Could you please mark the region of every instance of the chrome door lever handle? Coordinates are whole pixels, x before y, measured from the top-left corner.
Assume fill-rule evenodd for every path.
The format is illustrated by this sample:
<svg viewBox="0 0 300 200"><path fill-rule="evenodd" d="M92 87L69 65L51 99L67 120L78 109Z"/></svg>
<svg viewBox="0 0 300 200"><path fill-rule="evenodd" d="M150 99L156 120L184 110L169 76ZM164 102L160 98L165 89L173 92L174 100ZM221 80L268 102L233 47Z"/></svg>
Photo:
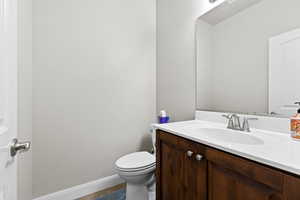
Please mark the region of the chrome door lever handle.
<svg viewBox="0 0 300 200"><path fill-rule="evenodd" d="M10 154L13 158L14 157L18 154L16 153L21 153L26 152L30 149L31 145L31 142L28 141L24 142L19 142L18 139L13 139L12 144L10 148Z"/></svg>

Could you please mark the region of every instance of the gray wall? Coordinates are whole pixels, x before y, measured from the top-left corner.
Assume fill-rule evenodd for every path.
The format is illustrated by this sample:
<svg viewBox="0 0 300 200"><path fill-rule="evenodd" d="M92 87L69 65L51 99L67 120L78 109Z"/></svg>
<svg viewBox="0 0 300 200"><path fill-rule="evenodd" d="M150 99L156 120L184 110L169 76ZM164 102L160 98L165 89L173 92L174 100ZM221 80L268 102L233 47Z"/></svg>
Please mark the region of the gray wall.
<svg viewBox="0 0 300 200"><path fill-rule="evenodd" d="M21 140L32 140L32 4L31 0L18 0L18 88L18 138ZM32 150L24 154L18 155L18 195L20 200L32 200Z"/></svg>
<svg viewBox="0 0 300 200"><path fill-rule="evenodd" d="M214 4L209 3L209 1L193 0L181 1L183 0L158 0L157 3L157 112L162 109L166 109L170 114L172 121L176 121L192 119L194 117L195 105L195 81L195 27L197 18L201 15L224 1L225 0L220 0Z"/></svg>
<svg viewBox="0 0 300 200"><path fill-rule="evenodd" d="M155 32L155 0L148 0L33 0L33 52L34 56L33 83L33 135L35 144L33 158L33 193L35 197L50 193L114 174L114 161L122 155L145 148L150 148L151 142L149 131L149 126L155 119L156 101Z"/></svg>

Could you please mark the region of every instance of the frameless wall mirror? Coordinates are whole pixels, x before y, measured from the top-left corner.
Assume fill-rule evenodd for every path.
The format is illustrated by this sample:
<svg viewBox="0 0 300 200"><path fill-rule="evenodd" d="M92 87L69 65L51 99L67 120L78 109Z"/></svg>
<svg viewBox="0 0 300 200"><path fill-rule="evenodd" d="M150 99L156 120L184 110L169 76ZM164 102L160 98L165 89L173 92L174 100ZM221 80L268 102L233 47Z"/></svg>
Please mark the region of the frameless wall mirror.
<svg viewBox="0 0 300 200"><path fill-rule="evenodd" d="M270 115L280 117L286 117L296 112L300 105L300 92L300 1L298 0L231 0L225 2L199 18L197 22L196 32L197 78L197 110L244 113L262 115Z"/></svg>

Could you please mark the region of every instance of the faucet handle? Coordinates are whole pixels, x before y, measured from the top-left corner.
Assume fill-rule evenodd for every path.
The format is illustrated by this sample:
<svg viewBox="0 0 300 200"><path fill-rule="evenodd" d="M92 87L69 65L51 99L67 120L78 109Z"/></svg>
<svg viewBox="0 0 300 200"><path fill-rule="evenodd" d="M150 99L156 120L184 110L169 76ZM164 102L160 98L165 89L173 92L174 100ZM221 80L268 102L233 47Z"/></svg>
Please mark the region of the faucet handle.
<svg viewBox="0 0 300 200"><path fill-rule="evenodd" d="M251 132L249 124L249 120L258 120L258 118L252 118L244 117L244 122L243 123L242 130L247 132Z"/></svg>
<svg viewBox="0 0 300 200"><path fill-rule="evenodd" d="M232 129L234 128L233 116L235 115L231 114L226 114L228 115L223 114L222 117L224 117L229 120L228 123L227 128Z"/></svg>
<svg viewBox="0 0 300 200"><path fill-rule="evenodd" d="M230 114L226 114L228 115L223 114L222 117L224 117L228 119L231 119L232 117L232 115Z"/></svg>

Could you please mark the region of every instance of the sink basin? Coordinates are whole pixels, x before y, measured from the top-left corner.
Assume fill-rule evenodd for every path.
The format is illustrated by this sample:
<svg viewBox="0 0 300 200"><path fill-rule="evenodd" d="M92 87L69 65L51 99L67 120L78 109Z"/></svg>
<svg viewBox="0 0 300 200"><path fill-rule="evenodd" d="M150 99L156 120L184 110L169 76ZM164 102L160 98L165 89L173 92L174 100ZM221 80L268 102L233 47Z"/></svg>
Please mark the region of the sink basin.
<svg viewBox="0 0 300 200"><path fill-rule="evenodd" d="M207 134L208 137L211 137L217 140L219 140L230 143L234 143L250 145L260 145L264 144L263 140L260 139L254 136L247 134L249 133L244 133L240 131L231 130L227 129L215 128L201 128L200 131L206 134Z"/></svg>

